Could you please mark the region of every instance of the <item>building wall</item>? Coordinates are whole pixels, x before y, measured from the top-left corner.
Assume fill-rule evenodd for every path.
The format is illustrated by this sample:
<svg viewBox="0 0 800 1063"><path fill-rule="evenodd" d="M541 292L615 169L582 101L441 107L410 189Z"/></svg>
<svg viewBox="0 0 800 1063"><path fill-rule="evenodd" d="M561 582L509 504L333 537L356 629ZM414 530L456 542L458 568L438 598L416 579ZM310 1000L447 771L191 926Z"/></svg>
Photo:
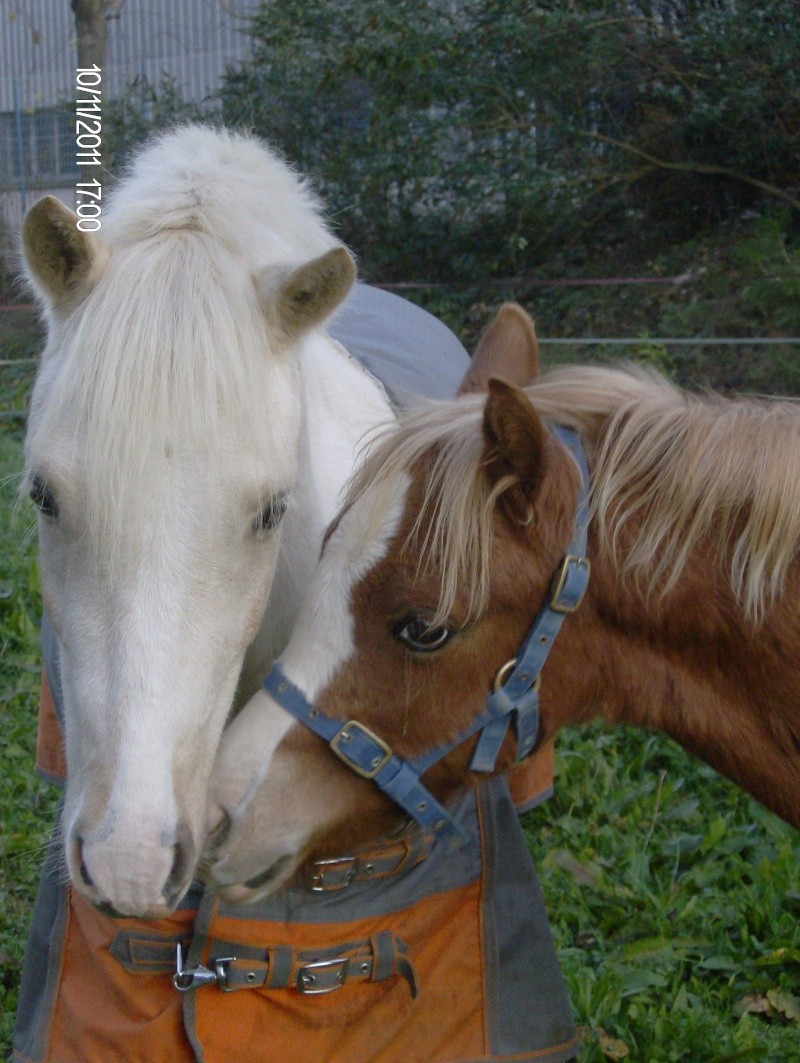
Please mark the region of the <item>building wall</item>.
<svg viewBox="0 0 800 1063"><path fill-rule="evenodd" d="M0 0L0 207L12 228L17 227L25 204L54 188L70 189L75 179L73 122L68 109L74 94L76 58L74 22L69 0ZM246 32L248 16L258 7L258 0L117 0L108 23L108 58L103 74L104 100L115 99L130 91L132 81L143 78L157 87L165 77L173 80L184 99L201 104L217 90L227 65L248 58L251 44ZM20 193L20 157L17 127L17 100L22 130L25 196Z"/></svg>
<svg viewBox="0 0 800 1063"><path fill-rule="evenodd" d="M258 5L257 0L116 0L116 9L108 21L108 58L103 80L110 99L119 96L136 76L144 75L156 84L165 76L174 77L184 97L198 102L216 89L227 62L244 59L250 54L250 42L246 32L247 20ZM76 62L74 21L68 0L0 0L0 112L13 111L13 79L17 79L23 109L57 106L72 97Z"/></svg>

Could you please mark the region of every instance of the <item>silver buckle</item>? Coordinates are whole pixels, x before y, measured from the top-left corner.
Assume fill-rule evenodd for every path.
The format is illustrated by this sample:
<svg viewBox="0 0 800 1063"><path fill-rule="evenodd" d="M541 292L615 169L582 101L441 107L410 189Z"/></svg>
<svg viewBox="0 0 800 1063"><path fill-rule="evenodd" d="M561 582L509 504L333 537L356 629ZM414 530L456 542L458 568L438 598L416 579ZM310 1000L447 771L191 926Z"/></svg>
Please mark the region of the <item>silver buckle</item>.
<svg viewBox="0 0 800 1063"><path fill-rule="evenodd" d="M320 892L333 891L346 888L353 882L356 873L357 863L357 857L346 856L337 858L322 859L315 861L312 866L311 883L310 889L314 892ZM345 872L343 881L339 881L336 885L326 886L325 881L325 874L328 869L332 870L347 864L351 865Z"/></svg>
<svg viewBox="0 0 800 1063"><path fill-rule="evenodd" d="M352 770L362 777L368 779L373 779L389 761L392 756L391 747L368 728L357 720L349 720L330 741L329 745L333 752ZM352 733L355 729L377 746L381 753L380 757L375 759L367 770L354 762L343 747L352 739Z"/></svg>
<svg viewBox="0 0 800 1063"><path fill-rule="evenodd" d="M329 993L342 987L345 983L350 961L348 957L308 962L298 970L297 987L303 995L320 995ZM317 972L325 972L326 984L319 986ZM331 984L327 984L327 979L331 975L333 980Z"/></svg>
<svg viewBox="0 0 800 1063"><path fill-rule="evenodd" d="M588 578L578 599L574 604L563 603L561 597L568 578L570 568L573 564L585 568L588 576L590 572L590 562L588 558L571 555L566 555L557 570L553 580L550 598L550 608L556 612L567 615L575 612L581 604L588 585Z"/></svg>

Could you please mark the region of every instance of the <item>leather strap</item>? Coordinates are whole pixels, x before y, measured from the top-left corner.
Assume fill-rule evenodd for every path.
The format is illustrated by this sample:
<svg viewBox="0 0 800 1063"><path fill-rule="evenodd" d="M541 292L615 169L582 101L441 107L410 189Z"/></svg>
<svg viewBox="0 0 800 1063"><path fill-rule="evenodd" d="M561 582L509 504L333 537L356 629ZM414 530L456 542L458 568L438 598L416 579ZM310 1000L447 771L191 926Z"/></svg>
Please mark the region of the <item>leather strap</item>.
<svg viewBox="0 0 800 1063"><path fill-rule="evenodd" d="M295 989L305 995L322 995L339 989L349 982L380 982L399 976L406 979L413 997L417 995L416 977L404 943L390 931L380 931L361 941L312 950L306 949L299 950L286 946L267 947L260 958L250 959L233 958L209 961L208 967L222 966L224 977L220 982L220 989L230 992L246 989ZM236 945L213 943L213 951L235 951Z"/></svg>
<svg viewBox="0 0 800 1063"><path fill-rule="evenodd" d="M340 988L349 982L380 982L398 976L405 978L414 998L417 994L417 982L406 944L391 931L380 931L365 939L313 949L279 945L257 948L212 940L210 960L196 968L180 969L185 979L181 991L191 991L211 984L226 992L248 989L295 989L305 995L321 995ZM187 951L190 941L185 935L149 935L121 929L115 936L109 951L131 973L171 973L175 971L176 948ZM237 953L250 954L240 958Z"/></svg>
<svg viewBox="0 0 800 1063"><path fill-rule="evenodd" d="M314 892L338 892L357 882L384 880L404 873L425 860L432 850L435 839L433 834L422 832L414 825L396 839L366 850L361 850L351 855L319 860L310 865L305 874L305 885Z"/></svg>

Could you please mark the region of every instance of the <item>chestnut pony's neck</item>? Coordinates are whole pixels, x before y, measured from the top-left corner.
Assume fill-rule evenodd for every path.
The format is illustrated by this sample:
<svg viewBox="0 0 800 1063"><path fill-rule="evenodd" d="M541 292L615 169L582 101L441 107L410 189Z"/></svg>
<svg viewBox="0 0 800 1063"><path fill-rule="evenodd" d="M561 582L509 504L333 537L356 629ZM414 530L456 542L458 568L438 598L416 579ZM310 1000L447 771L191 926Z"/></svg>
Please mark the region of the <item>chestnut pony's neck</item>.
<svg viewBox="0 0 800 1063"><path fill-rule="evenodd" d="M695 543L676 578L667 577L669 589L648 583L647 569L626 573L623 560L638 542L642 520L633 517L623 529L613 551L594 526L590 534L591 584L580 610L565 627L543 675L541 741L551 737L560 727L601 717L608 723L629 723L666 732L688 750L749 791L764 804L800 830L800 618L796 605L800 588L800 567L793 563L784 577L784 588L757 618L748 618L725 573L718 541L706 534Z"/></svg>

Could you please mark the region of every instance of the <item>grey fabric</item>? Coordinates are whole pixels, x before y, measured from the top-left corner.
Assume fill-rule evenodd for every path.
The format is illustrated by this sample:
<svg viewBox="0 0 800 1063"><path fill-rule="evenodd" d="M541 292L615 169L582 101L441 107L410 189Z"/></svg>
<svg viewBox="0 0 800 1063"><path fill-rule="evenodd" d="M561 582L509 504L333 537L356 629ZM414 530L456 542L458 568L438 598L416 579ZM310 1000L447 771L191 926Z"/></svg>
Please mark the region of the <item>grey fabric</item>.
<svg viewBox="0 0 800 1063"><path fill-rule="evenodd" d="M570 1004L559 968L542 894L504 777L489 779L480 789L479 798L485 848L484 863L483 919L487 974L487 1022L491 1056L518 1056L537 1047L566 1046L542 1057L553 1062L577 1057L576 1033Z"/></svg>
<svg viewBox="0 0 800 1063"><path fill-rule="evenodd" d="M66 872L63 861L63 851L55 829L49 844L45 863L40 880L27 943L14 1030L14 1060L22 1060L27 1063L41 1059L45 1051L54 999L57 989L67 920L68 892L65 884Z"/></svg>
<svg viewBox="0 0 800 1063"><path fill-rule="evenodd" d="M449 398L454 395L469 365L469 355L451 330L435 317L410 302L388 292L357 283L346 301L326 327L331 336L343 345L349 353L382 382L392 400L400 406L408 405L414 397Z"/></svg>

